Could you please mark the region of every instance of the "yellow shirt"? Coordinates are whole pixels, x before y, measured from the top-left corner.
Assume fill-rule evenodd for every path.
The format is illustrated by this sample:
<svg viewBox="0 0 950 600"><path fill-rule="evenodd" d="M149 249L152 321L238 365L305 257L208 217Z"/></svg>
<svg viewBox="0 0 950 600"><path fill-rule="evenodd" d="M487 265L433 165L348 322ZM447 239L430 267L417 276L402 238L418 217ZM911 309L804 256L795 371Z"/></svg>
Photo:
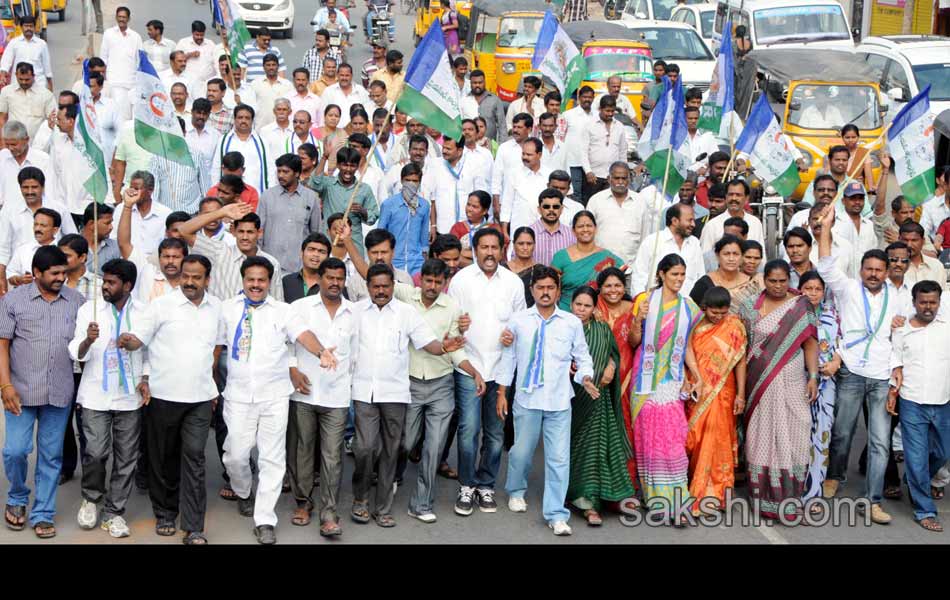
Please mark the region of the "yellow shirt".
<svg viewBox="0 0 950 600"><path fill-rule="evenodd" d="M386 84L387 99L392 102L397 101L402 89L405 76L405 72L401 71L395 75L390 73L388 69L380 69L374 73L370 81L379 80Z"/></svg>
<svg viewBox="0 0 950 600"><path fill-rule="evenodd" d="M326 79L325 76L310 84L309 88L311 92L320 96L321 96L328 86L332 85L336 83L336 79L330 80Z"/></svg>
<svg viewBox="0 0 950 600"><path fill-rule="evenodd" d="M447 332L450 337L459 336L458 320L462 312L456 301L444 292L427 309L422 302L422 290L411 285L397 282L395 286L395 298L408 304L417 311L430 328L440 343ZM454 368L467 359L464 348L452 353L436 357L423 350L418 350L410 343L410 377L418 379L431 380L451 374Z"/></svg>

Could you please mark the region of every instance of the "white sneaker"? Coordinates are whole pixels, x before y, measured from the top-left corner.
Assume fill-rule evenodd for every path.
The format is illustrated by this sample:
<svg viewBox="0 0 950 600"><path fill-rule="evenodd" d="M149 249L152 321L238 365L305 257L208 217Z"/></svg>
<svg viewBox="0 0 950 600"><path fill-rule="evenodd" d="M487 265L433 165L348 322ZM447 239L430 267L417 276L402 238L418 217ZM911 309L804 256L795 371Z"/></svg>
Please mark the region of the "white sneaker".
<svg viewBox="0 0 950 600"><path fill-rule="evenodd" d="M97 505L83 498L81 504L77 517L77 520L80 527L85 530L89 530L94 529L98 521L98 510Z"/></svg>
<svg viewBox="0 0 950 600"><path fill-rule="evenodd" d="M116 538L122 538L130 536L130 530L124 518L120 516L115 516L110 519L102 521L101 529L108 531L111 537Z"/></svg>
<svg viewBox="0 0 950 600"><path fill-rule="evenodd" d="M508 502L508 507L511 512L523 513L527 511L527 504L524 498L516 497L509 497Z"/></svg>
<svg viewBox="0 0 950 600"><path fill-rule="evenodd" d="M434 523L437 521L437 517L434 513L430 512L420 513L415 513L411 510L409 510L408 515L424 523Z"/></svg>
<svg viewBox="0 0 950 600"><path fill-rule="evenodd" d="M562 521L556 521L547 525L554 531L554 535L559 536L568 536L572 535L572 529L566 522Z"/></svg>

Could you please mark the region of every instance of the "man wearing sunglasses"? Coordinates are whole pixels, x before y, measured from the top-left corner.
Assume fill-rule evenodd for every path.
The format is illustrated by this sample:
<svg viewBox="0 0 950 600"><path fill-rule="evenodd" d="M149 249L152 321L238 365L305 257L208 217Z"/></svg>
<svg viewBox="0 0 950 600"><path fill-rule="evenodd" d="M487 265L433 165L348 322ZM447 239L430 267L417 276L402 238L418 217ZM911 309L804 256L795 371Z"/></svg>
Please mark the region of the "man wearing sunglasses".
<svg viewBox="0 0 950 600"><path fill-rule="evenodd" d="M560 217L563 210L563 195L560 191L548 188L541 192L538 199L538 211L540 218L529 226L534 231L536 240L533 257L537 263L549 266L556 252L576 243L576 238L571 228L560 221Z"/></svg>

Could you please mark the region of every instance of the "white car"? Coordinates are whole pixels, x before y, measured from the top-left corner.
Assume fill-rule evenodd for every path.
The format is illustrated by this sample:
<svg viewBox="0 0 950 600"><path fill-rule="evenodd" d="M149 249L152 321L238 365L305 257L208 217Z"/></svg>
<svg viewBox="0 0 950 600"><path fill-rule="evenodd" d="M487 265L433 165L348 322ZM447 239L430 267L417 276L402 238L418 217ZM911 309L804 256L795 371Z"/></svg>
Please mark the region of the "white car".
<svg viewBox="0 0 950 600"><path fill-rule="evenodd" d="M705 43L712 49L713 35L713 27L717 8L715 4L711 3L678 5L673 11L670 17L670 21L684 23L694 28L700 35Z"/></svg>
<svg viewBox="0 0 950 600"><path fill-rule="evenodd" d="M249 30L256 30L266 26L275 36L279 35L285 39L293 38L294 16L294 0L250 0L242 1L238 0L242 15Z"/></svg>
<svg viewBox="0 0 950 600"><path fill-rule="evenodd" d="M667 63L676 63L679 67L684 89L695 86L705 92L709 87L716 59L694 28L686 24L669 21L645 21L629 22L621 21L621 24L627 26L638 40L643 41L650 45L654 60L662 60Z"/></svg>
<svg viewBox="0 0 950 600"><path fill-rule="evenodd" d="M894 118L901 108L929 84L931 88L929 96L932 113L936 115L950 108L950 38L930 35L898 35L866 38L857 46L856 51L869 65L881 71L880 89L888 97L892 105L888 113L888 118Z"/></svg>

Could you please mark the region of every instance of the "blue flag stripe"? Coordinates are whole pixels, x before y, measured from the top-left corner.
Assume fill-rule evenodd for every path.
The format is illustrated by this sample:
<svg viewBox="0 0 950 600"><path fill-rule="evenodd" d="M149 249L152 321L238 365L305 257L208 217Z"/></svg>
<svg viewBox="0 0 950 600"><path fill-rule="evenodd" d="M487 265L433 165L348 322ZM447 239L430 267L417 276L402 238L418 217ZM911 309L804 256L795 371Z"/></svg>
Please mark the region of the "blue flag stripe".
<svg viewBox="0 0 950 600"><path fill-rule="evenodd" d="M558 22L551 11L546 11L539 34L532 60L532 68L537 69L543 61L544 57L546 56L555 37L559 26Z"/></svg>
<svg viewBox="0 0 950 600"><path fill-rule="evenodd" d="M682 79L678 77L672 92L674 103L674 109L670 143L671 149L676 150L682 145L686 138L687 134L687 126L685 118L685 98L682 86Z"/></svg>
<svg viewBox="0 0 950 600"><path fill-rule="evenodd" d="M725 115L729 112L734 110L734 60L732 38L731 22L727 22L723 28L723 33L719 50L720 54L725 50L724 63L724 67L727 77L726 81L720 81L720 85L725 86L725 96L722 108L722 114Z"/></svg>
<svg viewBox="0 0 950 600"><path fill-rule="evenodd" d="M930 111L929 100L930 84L929 84L901 110L892 122L888 134L890 138L896 138L909 124L923 116Z"/></svg>
<svg viewBox="0 0 950 600"><path fill-rule="evenodd" d="M660 136L662 129L663 121L666 119L660 118L666 114L668 101L668 95L667 93L670 88L670 82L668 77L664 75L662 79L663 88L663 92L660 97L655 106L652 114L658 117L651 120L650 140L655 142Z"/></svg>
<svg viewBox="0 0 950 600"><path fill-rule="evenodd" d="M150 62L148 58L147 53L143 50L139 50L139 70L155 78L156 79L160 79L157 74L153 66Z"/></svg>
<svg viewBox="0 0 950 600"><path fill-rule="evenodd" d="M759 138L767 129L774 115L768 100L767 94L763 92L753 108L742 132L735 145L736 151L750 154Z"/></svg>
<svg viewBox="0 0 950 600"><path fill-rule="evenodd" d="M443 34L441 28L441 21L435 20L413 54L406 72L405 84L415 89L421 91L438 67L446 50Z"/></svg>

